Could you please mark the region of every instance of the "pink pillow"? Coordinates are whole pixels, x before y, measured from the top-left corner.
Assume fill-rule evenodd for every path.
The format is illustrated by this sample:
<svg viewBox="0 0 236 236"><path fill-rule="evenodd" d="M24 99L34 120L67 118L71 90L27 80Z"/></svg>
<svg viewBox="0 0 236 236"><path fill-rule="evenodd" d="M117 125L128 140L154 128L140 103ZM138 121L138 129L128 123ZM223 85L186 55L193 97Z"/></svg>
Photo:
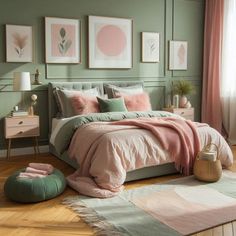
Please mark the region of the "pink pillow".
<svg viewBox="0 0 236 236"><path fill-rule="evenodd" d="M120 94L116 94L116 97L123 97L124 99L125 104L128 111L148 111L152 110L150 102L150 99L148 94L144 92L144 93L135 94L129 95L125 95L121 93Z"/></svg>
<svg viewBox="0 0 236 236"><path fill-rule="evenodd" d="M99 104L97 100L96 96L91 96L85 95L81 93L82 94L77 94L71 97L72 106L76 115L79 115L93 113L100 113Z"/></svg>

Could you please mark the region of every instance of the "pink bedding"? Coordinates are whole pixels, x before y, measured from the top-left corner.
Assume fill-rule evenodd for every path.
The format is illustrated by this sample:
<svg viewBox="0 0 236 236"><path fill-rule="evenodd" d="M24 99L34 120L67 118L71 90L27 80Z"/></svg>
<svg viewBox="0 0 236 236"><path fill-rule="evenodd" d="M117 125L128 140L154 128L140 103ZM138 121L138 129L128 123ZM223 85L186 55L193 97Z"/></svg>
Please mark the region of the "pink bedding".
<svg viewBox="0 0 236 236"><path fill-rule="evenodd" d="M126 172L132 170L144 167L162 164L174 161L178 170L183 170L187 175L193 164L193 160L200 148L212 141L219 146L220 157L223 165L228 166L232 164L233 158L231 150L223 138L213 129L208 126L188 121L170 118L153 118L149 119L141 118L143 119L128 120L113 122L94 122L83 125L76 131L69 148L69 154L71 158L76 159L80 167L75 173L67 177L68 182L70 186L82 194L97 197L112 197L119 193L122 189L126 176Z"/></svg>

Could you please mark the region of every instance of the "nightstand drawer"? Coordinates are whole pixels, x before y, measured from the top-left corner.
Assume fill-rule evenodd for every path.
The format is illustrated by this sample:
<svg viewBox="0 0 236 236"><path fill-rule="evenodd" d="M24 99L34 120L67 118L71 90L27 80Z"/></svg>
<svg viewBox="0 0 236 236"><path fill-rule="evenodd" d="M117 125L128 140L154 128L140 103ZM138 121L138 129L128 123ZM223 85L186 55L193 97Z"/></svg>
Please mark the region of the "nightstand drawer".
<svg viewBox="0 0 236 236"><path fill-rule="evenodd" d="M173 109L173 113L176 114L186 117L184 116L192 116L193 114L193 109L192 108L186 109L188 108L182 108L184 109L178 108L180 109Z"/></svg>
<svg viewBox="0 0 236 236"><path fill-rule="evenodd" d="M194 108L192 107L190 108L163 108L164 111L166 111L179 115L184 118L188 120L190 120L194 121Z"/></svg>
<svg viewBox="0 0 236 236"><path fill-rule="evenodd" d="M37 116L33 116L31 117L10 117L5 119L5 122L6 128L13 127L29 126L35 126L39 125L39 117Z"/></svg>
<svg viewBox="0 0 236 236"><path fill-rule="evenodd" d="M15 138L26 137L39 136L39 126L37 125L29 125L31 126L14 127L8 127L5 134L6 138Z"/></svg>
<svg viewBox="0 0 236 236"><path fill-rule="evenodd" d="M27 116L7 117L5 119L5 138L8 139L7 158L11 157L10 156L12 139L21 138L27 138L31 137L34 138L35 142L34 149L35 154L40 153L39 151L38 140L37 138L40 134L40 129L39 116L35 115L31 116Z"/></svg>

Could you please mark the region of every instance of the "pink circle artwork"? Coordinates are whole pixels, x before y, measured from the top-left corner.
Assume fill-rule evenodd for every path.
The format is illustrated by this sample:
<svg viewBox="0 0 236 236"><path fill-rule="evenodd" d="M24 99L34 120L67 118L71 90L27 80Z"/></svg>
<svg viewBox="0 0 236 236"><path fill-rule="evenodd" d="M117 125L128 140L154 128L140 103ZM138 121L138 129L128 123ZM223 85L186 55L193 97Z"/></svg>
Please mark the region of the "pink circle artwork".
<svg viewBox="0 0 236 236"><path fill-rule="evenodd" d="M112 25L107 25L103 27L102 27L97 34L97 38L96 39L98 48L100 49L102 53L108 56L117 56L121 54L124 50L126 46L126 38L125 34L119 27Z"/></svg>

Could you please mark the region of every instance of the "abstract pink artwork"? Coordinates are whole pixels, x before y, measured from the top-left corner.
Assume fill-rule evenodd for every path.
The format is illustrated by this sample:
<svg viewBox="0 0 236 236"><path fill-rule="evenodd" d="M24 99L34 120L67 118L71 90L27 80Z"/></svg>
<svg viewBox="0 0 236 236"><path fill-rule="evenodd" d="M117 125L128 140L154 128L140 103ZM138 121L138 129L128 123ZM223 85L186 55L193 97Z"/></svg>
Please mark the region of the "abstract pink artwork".
<svg viewBox="0 0 236 236"><path fill-rule="evenodd" d="M75 41L73 40L75 37L75 26L73 25L66 25L56 24L52 24L51 27L52 36L51 40L52 56L68 56L72 57L75 56L76 52L75 51Z"/></svg>
<svg viewBox="0 0 236 236"><path fill-rule="evenodd" d="M80 36L81 38L80 31L80 21L76 19L55 18L49 17L45 17L45 35L46 57L46 63L80 63L81 59L81 51L80 47L81 43Z"/></svg>
<svg viewBox="0 0 236 236"><path fill-rule="evenodd" d="M103 53L108 56L117 56L121 54L124 50L126 46L126 36L122 29L117 26L113 25L107 25L103 27L102 27L97 34L96 41L98 47L101 51Z"/></svg>
<svg viewBox="0 0 236 236"><path fill-rule="evenodd" d="M33 60L33 47L32 30L32 26L12 25L6 25L6 61L9 62L32 62Z"/></svg>
<svg viewBox="0 0 236 236"><path fill-rule="evenodd" d="M132 68L132 20L128 19L118 18L105 17L93 16L89 16L89 68Z"/></svg>
<svg viewBox="0 0 236 236"><path fill-rule="evenodd" d="M177 52L178 60L180 65L183 65L185 61L185 56L186 52L185 48L183 44L181 44L178 49L178 54Z"/></svg>
<svg viewBox="0 0 236 236"><path fill-rule="evenodd" d="M187 70L187 46L188 46L186 41L170 41L169 47L170 45L169 51L170 55L169 56L169 69L172 70Z"/></svg>

